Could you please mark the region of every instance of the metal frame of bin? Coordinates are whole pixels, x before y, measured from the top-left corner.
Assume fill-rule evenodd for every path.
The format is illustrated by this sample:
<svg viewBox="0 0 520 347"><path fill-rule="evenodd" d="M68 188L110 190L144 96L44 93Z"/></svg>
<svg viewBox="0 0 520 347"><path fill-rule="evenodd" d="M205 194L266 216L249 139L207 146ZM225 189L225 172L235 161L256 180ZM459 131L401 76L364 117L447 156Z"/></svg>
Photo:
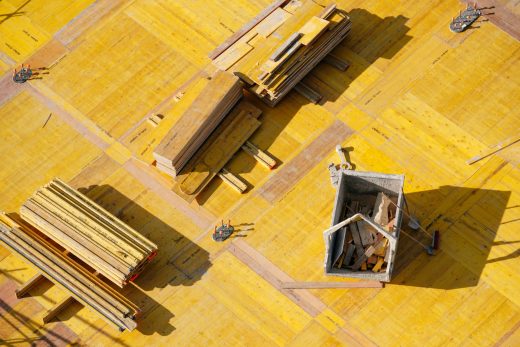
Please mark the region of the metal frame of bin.
<svg viewBox="0 0 520 347"><path fill-rule="evenodd" d="M332 260L334 249L334 245L338 230L324 234L325 246L325 255L324 266L325 274L344 277L376 280L384 282L389 282L392 276L402 220L404 200L403 191L404 179L404 175L389 174L366 172L359 172L348 170L343 170L340 175L339 181L336 193L334 208L332 216L332 227L346 219L346 203L349 193L362 194L375 194L382 192L391 197L397 197L397 207L393 235L394 240L389 239L390 254L386 271L381 273L366 271L354 271L347 269L338 269L333 267ZM358 221L360 217L365 220L384 235L387 234L382 228L372 221L366 216L359 216Z"/></svg>

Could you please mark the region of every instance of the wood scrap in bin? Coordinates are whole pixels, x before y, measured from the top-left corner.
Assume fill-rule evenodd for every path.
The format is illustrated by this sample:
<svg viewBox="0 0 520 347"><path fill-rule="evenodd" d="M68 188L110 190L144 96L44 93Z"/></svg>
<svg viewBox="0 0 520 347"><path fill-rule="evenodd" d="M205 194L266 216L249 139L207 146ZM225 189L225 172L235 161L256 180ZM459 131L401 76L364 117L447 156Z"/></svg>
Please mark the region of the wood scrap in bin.
<svg viewBox="0 0 520 347"><path fill-rule="evenodd" d="M347 228L342 228L339 232L336 242L339 243L346 239L351 239L341 249L337 245L335 255L336 260L334 263L336 268L346 268L357 271L367 271L378 272L386 270L384 257L385 257L390 242L371 225L362 219L348 224ZM351 216L361 211L365 212L372 211L372 217L367 216L386 230L391 232L393 228L393 220L389 221L390 216L395 215L395 205L391 205L391 200L386 194L379 192L377 196L369 195L364 196L360 195L355 196L356 200L352 200L347 203L345 212L347 216ZM343 262L338 265L338 260L342 256ZM340 232L345 229L346 236ZM368 206L374 202L373 208ZM342 253L338 254L339 248Z"/></svg>
<svg viewBox="0 0 520 347"><path fill-rule="evenodd" d="M340 170L339 175L339 180L336 192L336 199L333 214L332 226L323 232L325 244L325 253L324 266L326 275L375 280L389 282L392 274L402 217L402 206L404 202L403 189L404 176L346 170Z"/></svg>

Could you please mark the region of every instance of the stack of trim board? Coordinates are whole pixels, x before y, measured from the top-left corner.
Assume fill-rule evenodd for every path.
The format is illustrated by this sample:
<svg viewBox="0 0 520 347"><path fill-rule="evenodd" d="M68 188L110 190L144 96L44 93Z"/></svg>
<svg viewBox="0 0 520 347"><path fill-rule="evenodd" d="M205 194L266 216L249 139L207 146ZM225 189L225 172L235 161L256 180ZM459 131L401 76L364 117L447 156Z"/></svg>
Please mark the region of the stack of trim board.
<svg viewBox="0 0 520 347"><path fill-rule="evenodd" d="M345 11L339 9L334 3L324 7L313 1L277 1L261 13L251 22L247 24L232 37L208 55L217 67L234 73L247 83L250 90L271 106L275 105L323 59L335 47L347 36L351 27L351 22Z"/></svg>
<svg viewBox="0 0 520 347"><path fill-rule="evenodd" d="M137 327L136 318L140 311L139 308L94 275L63 254L63 250L52 244L28 224L21 221L12 219L2 212L0 216L0 238L11 251L18 254L26 260L36 266L47 279L69 292L72 297L88 308L100 314L107 322L115 325L122 331L126 329L131 330Z"/></svg>
<svg viewBox="0 0 520 347"><path fill-rule="evenodd" d="M157 246L139 233L78 191L69 186L59 179L55 179L48 184L36 191L23 205L20 210L22 218L31 224L52 240L63 247L106 278L120 287L132 280L141 272L144 267L157 254Z"/></svg>
<svg viewBox="0 0 520 347"><path fill-rule="evenodd" d="M224 71L218 71L210 80L202 91L194 100L189 108L183 113L181 117L171 129L156 148L154 154L159 169L173 177L175 177L195 154L206 140L240 99L243 95L242 90L242 84L238 78L232 74Z"/></svg>

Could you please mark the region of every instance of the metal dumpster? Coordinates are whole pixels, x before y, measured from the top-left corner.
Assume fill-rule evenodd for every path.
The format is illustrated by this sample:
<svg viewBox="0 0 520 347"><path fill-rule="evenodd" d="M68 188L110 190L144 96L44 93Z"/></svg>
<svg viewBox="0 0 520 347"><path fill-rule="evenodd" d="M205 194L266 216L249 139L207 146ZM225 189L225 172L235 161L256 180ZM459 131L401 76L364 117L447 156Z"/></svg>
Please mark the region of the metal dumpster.
<svg viewBox="0 0 520 347"><path fill-rule="evenodd" d="M324 266L326 275L330 275L354 278L359 278L389 282L392 275L402 219L404 199L403 194L404 175L397 175L367 172L357 172L349 170L341 170L337 188L331 226L337 226L338 223L347 224L340 229L324 232L325 250ZM384 266L380 265L377 272L366 268L362 268L355 270L341 261L338 268L336 260L349 253L346 249L352 247L359 223L368 227L375 240L386 243L385 254L383 261ZM387 196L392 202L387 205L393 206L393 216L392 222L385 226L374 223L374 219L369 208L362 207L361 213L356 213L348 206L359 200L363 200L367 206L374 202L378 196ZM354 260L361 255L357 249L353 256L354 251L350 252ZM345 221L351 217L352 221ZM378 261L382 261L380 256Z"/></svg>

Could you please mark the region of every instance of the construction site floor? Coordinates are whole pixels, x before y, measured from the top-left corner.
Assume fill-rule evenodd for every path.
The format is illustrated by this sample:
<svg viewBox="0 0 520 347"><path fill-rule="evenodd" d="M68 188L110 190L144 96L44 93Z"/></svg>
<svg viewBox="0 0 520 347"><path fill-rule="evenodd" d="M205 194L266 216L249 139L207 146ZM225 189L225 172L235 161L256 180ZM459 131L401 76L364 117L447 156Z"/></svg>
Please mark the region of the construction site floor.
<svg viewBox="0 0 520 347"><path fill-rule="evenodd" d="M79 304L70 305L54 322L41 326L41 316L67 294L49 283L42 283L25 298L16 300L14 290L36 273L35 268L0 247L0 344L9 346L82 344L89 346L192 346L210 345L371 346L520 345L520 145L513 145L470 166L466 160L517 134L520 128L520 5L514 1L495 1L495 16L458 35L449 31L449 23L466 4L453 0L431 1L336 1L350 12L353 27L350 36L333 53L352 64L345 73L321 63L305 80L326 97L321 105L313 105L293 90L274 110L253 99L263 111L261 126L250 141L276 158L279 166L271 172L241 151L225 168L246 180L252 189L241 196L217 178L190 204L171 191L168 179L151 167L153 149L179 116L175 101L209 70L207 54L269 4L270 0L177 1L83 0L79 1L3 0L0 4L0 209L12 213L39 187L57 176L79 189L160 246L158 257L125 293L144 309L137 330L121 333ZM334 150L337 143L347 148L355 170L405 174L405 189L412 211L428 229L441 231L440 252L431 258L415 244L402 236L393 281L384 288L291 290L281 288L285 281L348 281L323 275L323 230L330 226L334 197L327 165L340 160ZM210 236L219 220L230 220L239 232L224 243L215 243ZM28 62L38 75L24 84L12 83L12 69ZM156 128L146 121L153 113L166 116Z"/></svg>

